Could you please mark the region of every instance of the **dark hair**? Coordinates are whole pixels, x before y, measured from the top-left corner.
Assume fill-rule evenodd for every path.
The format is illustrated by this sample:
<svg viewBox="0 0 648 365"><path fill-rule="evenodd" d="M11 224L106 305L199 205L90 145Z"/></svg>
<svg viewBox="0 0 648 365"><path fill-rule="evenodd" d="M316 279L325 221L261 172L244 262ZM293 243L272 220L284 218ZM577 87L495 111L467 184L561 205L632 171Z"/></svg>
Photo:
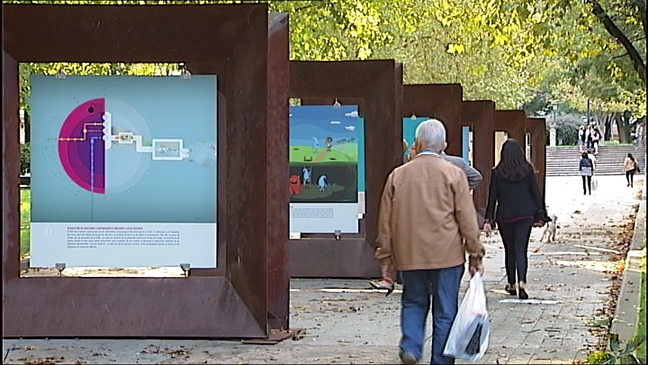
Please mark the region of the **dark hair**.
<svg viewBox="0 0 648 365"><path fill-rule="evenodd" d="M520 143L515 139L509 138L503 143L501 150L501 155L500 160L495 169L505 180L514 181L520 181L525 178L528 174L533 172L534 169L532 164L526 159L525 154Z"/></svg>
<svg viewBox="0 0 648 365"><path fill-rule="evenodd" d="M588 154L587 152L583 152L581 155L582 158L588 158Z"/></svg>
<svg viewBox="0 0 648 365"><path fill-rule="evenodd" d="M628 157L634 162L635 162L635 158L633 157L632 153L628 153L627 157Z"/></svg>

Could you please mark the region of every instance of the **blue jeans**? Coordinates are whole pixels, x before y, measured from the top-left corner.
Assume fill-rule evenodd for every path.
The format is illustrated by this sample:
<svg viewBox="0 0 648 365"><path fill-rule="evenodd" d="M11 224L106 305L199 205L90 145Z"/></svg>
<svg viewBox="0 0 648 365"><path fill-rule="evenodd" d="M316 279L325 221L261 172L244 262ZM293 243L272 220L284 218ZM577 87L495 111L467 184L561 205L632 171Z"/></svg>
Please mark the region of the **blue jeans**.
<svg viewBox="0 0 648 365"><path fill-rule="evenodd" d="M401 311L401 324L402 336L400 344L400 351L410 353L420 360L422 358L426 332L426 321L431 304L433 325L431 353L431 364L454 364L456 359L442 355L452 325L458 310L460 282L465 269L463 264L455 267L439 269L402 271L403 287ZM429 301L432 296L432 303Z"/></svg>

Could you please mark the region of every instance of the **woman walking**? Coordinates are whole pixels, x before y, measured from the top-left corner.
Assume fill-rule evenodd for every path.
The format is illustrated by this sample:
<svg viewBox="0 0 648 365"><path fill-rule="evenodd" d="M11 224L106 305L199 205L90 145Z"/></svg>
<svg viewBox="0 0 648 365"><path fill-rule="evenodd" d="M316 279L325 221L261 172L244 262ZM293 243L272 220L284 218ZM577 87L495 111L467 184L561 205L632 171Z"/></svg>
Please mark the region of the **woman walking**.
<svg viewBox="0 0 648 365"><path fill-rule="evenodd" d="M582 152L581 159L579 163L579 174L582 178L583 190L584 195L588 194L591 195L592 178L594 170L594 163L589 156L587 152Z"/></svg>
<svg viewBox="0 0 648 365"><path fill-rule="evenodd" d="M547 216L544 200L541 195L535 175L533 166L526 158L520 143L514 139L509 139L502 145L500 161L493 171L491 176L484 232L490 232L495 224L499 227L499 231L504 245L505 255L505 265L508 284L505 289L511 295L518 295L520 299L529 299L526 290L528 263L527 251L532 226L541 226L550 220Z"/></svg>
<svg viewBox="0 0 648 365"><path fill-rule="evenodd" d="M624 161L624 170L627 182L627 187L633 187L633 179L636 172L636 161L632 154L633 153L628 153L627 156Z"/></svg>

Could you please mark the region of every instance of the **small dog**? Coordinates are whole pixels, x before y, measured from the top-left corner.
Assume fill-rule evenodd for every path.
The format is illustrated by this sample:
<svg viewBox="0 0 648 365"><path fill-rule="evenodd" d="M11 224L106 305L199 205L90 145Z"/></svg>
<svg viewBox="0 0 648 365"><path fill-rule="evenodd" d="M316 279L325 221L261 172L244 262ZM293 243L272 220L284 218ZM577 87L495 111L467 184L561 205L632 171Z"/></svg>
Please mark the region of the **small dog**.
<svg viewBox="0 0 648 365"><path fill-rule="evenodd" d="M555 242L555 238L557 230L559 227L557 223L557 215L553 214L549 216L552 220L551 222L547 222L544 229L542 237L540 241L544 241L546 237L546 242Z"/></svg>

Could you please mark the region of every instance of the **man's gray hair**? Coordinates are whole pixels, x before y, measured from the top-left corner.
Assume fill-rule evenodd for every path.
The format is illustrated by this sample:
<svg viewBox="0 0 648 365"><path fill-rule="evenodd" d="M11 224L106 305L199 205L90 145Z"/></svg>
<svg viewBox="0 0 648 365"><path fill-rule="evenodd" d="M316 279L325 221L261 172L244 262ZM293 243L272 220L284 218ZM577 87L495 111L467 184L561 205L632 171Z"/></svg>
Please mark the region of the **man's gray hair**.
<svg viewBox="0 0 648 365"><path fill-rule="evenodd" d="M446 146L446 131L445 127L441 121L433 118L422 122L417 128L415 133L417 141L420 141L422 147L431 149L436 152L442 152Z"/></svg>

